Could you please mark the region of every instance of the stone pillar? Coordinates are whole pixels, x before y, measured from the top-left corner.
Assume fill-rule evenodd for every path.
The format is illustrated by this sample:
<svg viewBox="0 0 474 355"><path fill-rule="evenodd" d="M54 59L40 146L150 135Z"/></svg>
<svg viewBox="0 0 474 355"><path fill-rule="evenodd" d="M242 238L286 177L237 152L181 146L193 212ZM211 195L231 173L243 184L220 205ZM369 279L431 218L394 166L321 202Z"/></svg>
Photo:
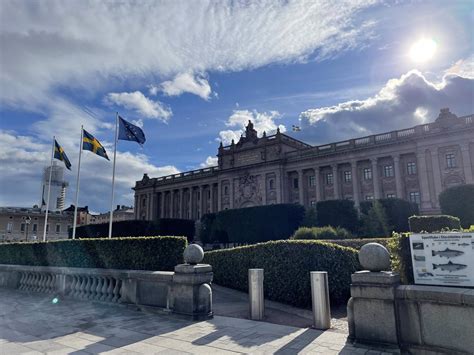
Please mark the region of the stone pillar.
<svg viewBox="0 0 474 355"><path fill-rule="evenodd" d="M333 175L333 198L335 199L339 199L339 188L338 169L338 165L336 164L332 165L331 164Z"/></svg>
<svg viewBox="0 0 474 355"><path fill-rule="evenodd" d="M179 194L180 199L179 206L179 218L184 218L184 188L181 188Z"/></svg>
<svg viewBox="0 0 474 355"><path fill-rule="evenodd" d="M402 178L400 166L400 159L399 155L395 155L394 157L393 155L394 169L395 176L396 192L396 197L399 198L404 198L402 190Z"/></svg>
<svg viewBox="0 0 474 355"><path fill-rule="evenodd" d="M191 244L186 249L184 253L185 264L177 265L174 270L173 280L171 288L171 296L170 307L174 313L183 315L195 320L199 320L208 319L213 317L212 302L212 290L210 286L213 276L211 265L205 264L199 264L203 259L204 253L201 247L196 244Z"/></svg>
<svg viewBox="0 0 474 355"><path fill-rule="evenodd" d="M267 203L267 188L266 173L262 174L262 193L262 205L266 205Z"/></svg>
<svg viewBox="0 0 474 355"><path fill-rule="evenodd" d="M139 200L137 195L135 193L134 200L134 218L135 220L139 219Z"/></svg>
<svg viewBox="0 0 474 355"><path fill-rule="evenodd" d="M298 170L298 185L299 201L299 205L300 203L303 207L305 205L304 202L304 189L303 174L303 170Z"/></svg>
<svg viewBox="0 0 474 355"><path fill-rule="evenodd" d="M168 217L173 218L174 218L174 207L175 209L174 202L174 190L171 190L170 193L170 216Z"/></svg>
<svg viewBox="0 0 474 355"><path fill-rule="evenodd" d="M398 334L395 296L397 287L400 283L400 279L399 275L390 271L382 271L390 269L390 255L386 248L377 243L370 243L363 246L359 252L359 260L363 269L369 269L364 271L360 271L352 274L351 295L347 308L349 331L349 340L361 343L390 345L394 348L398 348Z"/></svg>
<svg viewBox="0 0 474 355"><path fill-rule="evenodd" d="M230 194L229 199L230 205L230 209L233 209L234 207L234 183L233 178L230 178Z"/></svg>
<svg viewBox="0 0 474 355"><path fill-rule="evenodd" d="M161 198L160 202L161 206L160 211L160 217L163 218L165 217L165 193L163 190L160 194L160 198Z"/></svg>
<svg viewBox="0 0 474 355"><path fill-rule="evenodd" d="M210 206L209 210L211 214L212 213L214 212L214 185L212 182L210 185Z"/></svg>
<svg viewBox="0 0 474 355"><path fill-rule="evenodd" d="M353 197L355 206L357 207L361 204L360 203L359 180L358 179L357 161L351 161L351 174L353 189Z"/></svg>
<svg viewBox="0 0 474 355"><path fill-rule="evenodd" d="M204 193L203 185L200 185L199 188L199 200L197 218L195 219L200 219L204 213L204 196L203 191Z"/></svg>
<svg viewBox="0 0 474 355"><path fill-rule="evenodd" d="M429 187L428 174L426 163L425 154L424 152L418 152L417 155L417 171L419 180L419 184L421 197L421 204L420 208L422 211L428 209L428 210L432 208L431 203L431 199Z"/></svg>
<svg viewBox="0 0 474 355"><path fill-rule="evenodd" d="M284 192L283 191L283 185L281 182L281 178L280 171L277 171L275 174L275 178L276 194L277 204L283 203L282 197Z"/></svg>
<svg viewBox="0 0 474 355"><path fill-rule="evenodd" d="M217 212L221 211L222 209L222 185L220 181L218 181L217 186Z"/></svg>
<svg viewBox="0 0 474 355"><path fill-rule="evenodd" d="M466 184L470 184L474 183L474 181L472 169L472 164L470 154L470 148L469 143L467 143L461 146L462 161L465 178L465 182Z"/></svg>
<svg viewBox="0 0 474 355"><path fill-rule="evenodd" d="M320 176L319 167L315 167L314 169L315 177L315 181L316 197L316 201L321 201L321 187Z"/></svg>
<svg viewBox="0 0 474 355"><path fill-rule="evenodd" d="M438 151L436 148L432 148L434 149L431 149L432 166L433 174L434 188L435 196L432 196L432 205L438 207L439 207L439 202L438 197L442 190L441 175L441 171L439 163L439 158Z"/></svg>
<svg viewBox="0 0 474 355"><path fill-rule="evenodd" d="M194 219L193 213L194 197L193 191L193 187L190 187L189 190L189 207L188 205L189 213L189 219Z"/></svg>
<svg viewBox="0 0 474 355"><path fill-rule="evenodd" d="M372 160L371 158L372 168L373 190L374 190L374 199L380 199L380 189L379 176L378 171L377 158L373 158Z"/></svg>
<svg viewBox="0 0 474 355"><path fill-rule="evenodd" d="M153 195L152 193L148 193L147 197L148 199L147 210L146 217L147 215L147 220L152 220L152 216L153 202Z"/></svg>

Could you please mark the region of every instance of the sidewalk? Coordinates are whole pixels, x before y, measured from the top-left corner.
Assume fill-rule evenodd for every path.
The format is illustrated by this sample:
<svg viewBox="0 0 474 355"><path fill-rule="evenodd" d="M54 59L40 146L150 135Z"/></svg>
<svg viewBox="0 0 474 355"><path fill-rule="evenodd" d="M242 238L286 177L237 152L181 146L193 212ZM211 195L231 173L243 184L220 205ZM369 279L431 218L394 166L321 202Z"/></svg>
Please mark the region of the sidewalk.
<svg viewBox="0 0 474 355"><path fill-rule="evenodd" d="M346 344L346 334L333 331L321 331L220 316L208 321L196 322L187 321L175 316L139 311L128 306L66 299L53 302L54 295L27 293L15 290L0 289L0 354L204 354L363 354L388 354L366 348L361 348Z"/></svg>

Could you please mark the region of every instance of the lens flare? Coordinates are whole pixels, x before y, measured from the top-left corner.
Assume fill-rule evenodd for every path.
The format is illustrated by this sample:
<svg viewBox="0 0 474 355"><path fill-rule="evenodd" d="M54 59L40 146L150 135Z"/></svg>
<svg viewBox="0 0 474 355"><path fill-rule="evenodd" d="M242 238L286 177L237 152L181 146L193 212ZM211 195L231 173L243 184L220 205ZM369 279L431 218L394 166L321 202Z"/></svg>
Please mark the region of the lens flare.
<svg viewBox="0 0 474 355"><path fill-rule="evenodd" d="M53 298L51 302L53 303L51 304L56 304L60 301L59 300L58 298Z"/></svg>
<svg viewBox="0 0 474 355"><path fill-rule="evenodd" d="M416 62L425 62L431 59L434 55L436 51L437 47L437 43L433 39L429 38L422 38L416 42L412 45L409 54L411 59Z"/></svg>

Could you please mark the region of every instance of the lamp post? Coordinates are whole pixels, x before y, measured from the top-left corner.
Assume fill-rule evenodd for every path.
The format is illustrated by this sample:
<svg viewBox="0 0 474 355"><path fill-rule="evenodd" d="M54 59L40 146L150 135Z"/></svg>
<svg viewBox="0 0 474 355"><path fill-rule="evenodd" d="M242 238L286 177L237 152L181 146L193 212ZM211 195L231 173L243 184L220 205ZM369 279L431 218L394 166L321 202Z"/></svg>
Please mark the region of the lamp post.
<svg viewBox="0 0 474 355"><path fill-rule="evenodd" d="M26 236L25 240L27 243L28 239L28 232L29 226L31 222L31 218L32 217L29 216L25 217L26 231Z"/></svg>

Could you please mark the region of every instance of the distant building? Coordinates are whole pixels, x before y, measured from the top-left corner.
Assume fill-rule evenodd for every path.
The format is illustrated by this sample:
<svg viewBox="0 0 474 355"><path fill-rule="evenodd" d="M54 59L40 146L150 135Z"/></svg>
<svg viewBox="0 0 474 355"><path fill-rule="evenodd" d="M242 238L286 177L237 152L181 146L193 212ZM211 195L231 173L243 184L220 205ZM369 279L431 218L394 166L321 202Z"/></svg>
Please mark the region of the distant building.
<svg viewBox="0 0 474 355"><path fill-rule="evenodd" d="M50 200L49 211L62 211L65 207L66 189L69 183L64 180L64 166L58 165L56 161L53 161L53 165L45 168L44 170L42 182L42 199L40 203L42 210L45 211L48 198L48 192L49 178L51 169L52 169L51 182L50 196Z"/></svg>
<svg viewBox="0 0 474 355"><path fill-rule="evenodd" d="M33 241L41 241L43 237L44 227L45 212L38 207L29 208L15 207L0 207L0 242ZM47 236L47 240L68 239L68 229L72 227L73 217L72 213L61 211L50 211L48 215ZM30 223L27 224L28 218Z"/></svg>
<svg viewBox="0 0 474 355"><path fill-rule="evenodd" d="M117 208L113 212L113 222L117 222L122 221L131 220L135 219L135 216L133 207L126 206L122 205L117 205ZM110 219L110 212L100 214L96 215L93 215L89 224L109 223Z"/></svg>
<svg viewBox="0 0 474 355"><path fill-rule="evenodd" d="M95 217L95 215L90 214L87 206L84 207L78 207L77 210L76 224L77 226L82 225L86 225L91 223ZM66 209L62 211L70 213L74 216L74 212L75 206L73 205L69 205L71 206Z"/></svg>
<svg viewBox="0 0 474 355"><path fill-rule="evenodd" d="M298 203L307 207L315 205L319 201L335 199L352 199L358 207L361 201L385 198L400 198L417 203L423 214L440 213L438 197L443 190L451 186L474 182L474 115L458 117L446 109L442 109L438 117L434 122L405 129L316 146L312 146L279 132L273 135L259 137L251 122L247 125L245 134L239 141L228 146L219 145L217 166L152 179L146 174L135 184L135 219L153 220L163 217L198 219L206 213L236 208L283 203Z"/></svg>

